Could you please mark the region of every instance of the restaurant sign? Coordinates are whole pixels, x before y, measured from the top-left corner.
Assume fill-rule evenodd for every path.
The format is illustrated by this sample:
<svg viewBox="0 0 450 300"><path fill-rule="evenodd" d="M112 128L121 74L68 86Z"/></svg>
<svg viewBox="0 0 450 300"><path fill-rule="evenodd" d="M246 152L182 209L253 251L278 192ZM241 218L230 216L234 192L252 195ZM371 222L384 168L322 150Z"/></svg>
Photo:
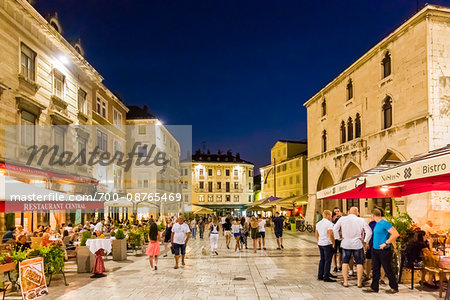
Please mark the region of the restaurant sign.
<svg viewBox="0 0 450 300"><path fill-rule="evenodd" d="M30 259L20 262L19 267L20 287L21 285L22 296L24 300L35 299L48 294L48 290L47 286L44 272L43 259L41 256L36 258Z"/></svg>
<svg viewBox="0 0 450 300"><path fill-rule="evenodd" d="M364 183L364 179L358 178L354 178L356 179L347 180L332 186L324 189L317 192L317 199L322 199L332 197L330 196L341 194L352 190Z"/></svg>
<svg viewBox="0 0 450 300"><path fill-rule="evenodd" d="M367 178L366 186L369 187L377 186L418 179L442 175L450 173L450 155L443 156L407 164L378 173L372 175Z"/></svg>

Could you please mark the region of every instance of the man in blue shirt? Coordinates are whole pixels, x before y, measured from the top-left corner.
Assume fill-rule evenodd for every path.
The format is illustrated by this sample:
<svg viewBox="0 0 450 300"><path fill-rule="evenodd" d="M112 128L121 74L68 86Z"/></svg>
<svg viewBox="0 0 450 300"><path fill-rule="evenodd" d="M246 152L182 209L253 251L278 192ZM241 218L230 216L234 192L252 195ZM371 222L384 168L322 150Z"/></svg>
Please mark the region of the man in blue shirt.
<svg viewBox="0 0 450 300"><path fill-rule="evenodd" d="M380 210L376 208L372 210L372 219L377 222L373 231L372 267L373 274L371 288L364 291L366 292L373 293L378 293L379 289L380 272L380 268L382 265L388 278L391 289L386 291L386 293L393 294L398 292L398 284L391 265L393 252L393 244L399 235L396 229L388 222L383 218Z"/></svg>

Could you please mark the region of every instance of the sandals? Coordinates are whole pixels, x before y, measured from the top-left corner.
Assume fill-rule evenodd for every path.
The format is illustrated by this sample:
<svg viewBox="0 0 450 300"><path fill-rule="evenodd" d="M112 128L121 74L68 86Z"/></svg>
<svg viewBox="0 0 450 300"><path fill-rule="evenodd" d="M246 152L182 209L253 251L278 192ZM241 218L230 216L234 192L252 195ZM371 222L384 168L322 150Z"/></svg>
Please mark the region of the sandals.
<svg viewBox="0 0 450 300"><path fill-rule="evenodd" d="M343 281L342 283L341 281L341 284L343 287L348 288L349 287L348 283L346 286Z"/></svg>

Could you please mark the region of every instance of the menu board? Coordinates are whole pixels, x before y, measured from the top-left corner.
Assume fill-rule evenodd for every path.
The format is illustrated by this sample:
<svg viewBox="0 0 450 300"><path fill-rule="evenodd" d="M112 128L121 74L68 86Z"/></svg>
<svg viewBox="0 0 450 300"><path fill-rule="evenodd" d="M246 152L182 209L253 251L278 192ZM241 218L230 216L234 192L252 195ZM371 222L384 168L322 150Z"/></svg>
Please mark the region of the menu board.
<svg viewBox="0 0 450 300"><path fill-rule="evenodd" d="M19 272L20 284L22 292L22 296L24 300L35 299L48 294L48 291L44 272L43 259L41 256L36 258L30 259L20 262L19 267Z"/></svg>

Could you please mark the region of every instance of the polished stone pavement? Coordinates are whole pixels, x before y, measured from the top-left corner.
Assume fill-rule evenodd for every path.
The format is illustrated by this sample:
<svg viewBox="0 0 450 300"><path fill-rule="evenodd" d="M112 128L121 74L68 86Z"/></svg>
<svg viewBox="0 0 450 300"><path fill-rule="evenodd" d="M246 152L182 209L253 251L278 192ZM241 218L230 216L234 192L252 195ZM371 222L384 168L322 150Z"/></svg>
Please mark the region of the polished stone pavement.
<svg viewBox="0 0 450 300"><path fill-rule="evenodd" d="M267 234L267 251L261 250L255 254L250 250L245 250L239 253L226 249L224 237L220 235L219 256L202 255L202 246L209 250L209 240L190 240L185 268L175 270L173 257L161 258L158 267L158 271L151 271L146 256L135 256L130 253L127 262L117 262L107 259L106 266L108 270L107 277L96 279L89 278L89 274L76 274L76 267L73 262L67 263L66 269L69 286L65 287L61 276L56 277L49 288L47 299L153 299L328 299L437 299L437 292L411 290L405 285L400 285L400 294L388 295L384 292L388 287L383 285L378 295L366 294L356 287L356 280L350 281L350 288L344 288L338 283L326 283L316 280L317 265L319 257L314 237L303 233L285 233L285 249L281 251L275 249L276 243L273 234L270 230Z"/></svg>

